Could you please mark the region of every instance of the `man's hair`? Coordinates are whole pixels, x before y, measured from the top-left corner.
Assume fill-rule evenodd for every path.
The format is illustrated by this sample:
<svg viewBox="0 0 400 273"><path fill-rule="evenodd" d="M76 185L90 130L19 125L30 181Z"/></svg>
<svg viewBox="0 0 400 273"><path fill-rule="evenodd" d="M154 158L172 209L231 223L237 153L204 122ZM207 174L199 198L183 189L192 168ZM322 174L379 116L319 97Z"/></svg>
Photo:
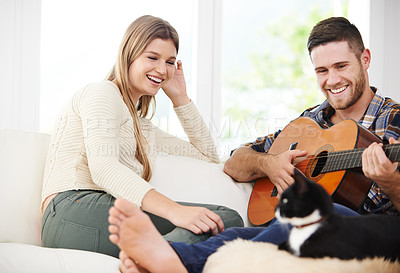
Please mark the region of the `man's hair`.
<svg viewBox="0 0 400 273"><path fill-rule="evenodd" d="M317 46L326 44L331 42L335 42L346 41L350 49L356 54L357 58L359 58L364 50L365 49L363 41L360 33L356 26L350 23L346 18L342 17L332 17L321 21L315 25L310 34L307 45L308 51L311 55L311 51Z"/></svg>

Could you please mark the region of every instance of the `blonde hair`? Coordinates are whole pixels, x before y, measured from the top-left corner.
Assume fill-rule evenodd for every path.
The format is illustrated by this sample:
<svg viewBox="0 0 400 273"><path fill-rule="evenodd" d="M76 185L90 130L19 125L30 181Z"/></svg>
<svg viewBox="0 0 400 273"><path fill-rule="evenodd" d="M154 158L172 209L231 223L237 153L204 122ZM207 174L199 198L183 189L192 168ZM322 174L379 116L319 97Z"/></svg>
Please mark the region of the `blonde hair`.
<svg viewBox="0 0 400 273"><path fill-rule="evenodd" d="M149 182L152 174L150 163L147 154L147 142L142 132L139 118L143 118L148 115L151 103L153 102L153 114L155 109L155 100L154 96L146 95L141 96L137 104L134 100L130 92L129 71L130 66L143 52L150 42L158 38L165 40L172 40L176 48L176 52L178 52L179 46L179 37L177 31L166 21L160 18L148 15L145 15L138 18L130 24L126 31L120 46L118 56L116 62L107 78L107 79L116 83L121 93L123 99L128 108L133 119L134 131L134 136L136 140L136 152L135 156L139 162L143 165L143 169L142 178Z"/></svg>

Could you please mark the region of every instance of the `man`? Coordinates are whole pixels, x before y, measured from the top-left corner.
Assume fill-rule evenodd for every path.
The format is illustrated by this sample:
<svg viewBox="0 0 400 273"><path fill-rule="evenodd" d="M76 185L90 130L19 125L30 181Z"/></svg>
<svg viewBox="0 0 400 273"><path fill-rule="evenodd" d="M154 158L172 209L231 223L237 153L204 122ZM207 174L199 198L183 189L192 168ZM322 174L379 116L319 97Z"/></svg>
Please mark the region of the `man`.
<svg viewBox="0 0 400 273"><path fill-rule="evenodd" d="M322 127L328 127L346 119L352 119L376 134L385 142L389 142L391 136L398 140L400 133L400 120L399 105L390 99L384 99L375 94L377 89L369 86L368 71L371 59L370 51L364 48L362 38L356 27L351 25L345 18L333 18L320 22L311 32L308 43L308 48L311 60L314 66L319 86L327 99L323 104L305 111L302 115L310 117L317 121ZM280 194L294 181L292 176L294 168L292 164L293 159L306 155L304 151L293 150L277 155L271 155L266 153L279 132L260 139L236 150L225 164L224 171L238 181L250 181L257 178L268 176ZM390 163L382 153L381 145L374 145L363 155L363 171L366 176L374 180L379 186L374 184L364 205L364 209L368 212L375 212L379 210L398 214L393 205L394 200L390 201L386 195L380 192L379 187L386 193L396 192L400 193L398 189L383 190L393 185L392 181L400 181L399 177L400 173L395 171L397 163ZM377 154L376 160L371 159Z"/></svg>
<svg viewBox="0 0 400 273"><path fill-rule="evenodd" d="M371 59L370 51L364 48L363 42L358 29L344 18L329 18L318 23L311 32L308 43L309 54L315 69L318 83L327 100L320 105L307 110L301 115L312 118L323 127L329 127L345 119L352 119L378 135L384 142L397 143L400 133L400 105L388 98L383 98L376 94L376 88L369 86L368 71ZM215 252L224 242L239 238L256 241L269 242L277 244L287 239L287 234L276 220L266 228L233 228L212 237L206 241L192 245L166 242L143 214L129 203L119 199L110 211L110 240L122 248L121 259L126 268L126 272L143 272L144 269L153 272L201 272L208 256ZM292 163L295 158L305 156L307 151L294 150L275 155L267 154L279 131L237 149L226 163L224 171L238 181L246 182L256 178L268 176L280 194L293 183L294 167ZM362 207L362 213L386 213L398 215L400 208L400 174L397 163L393 163L386 157L381 144L372 143L362 154L362 168L365 176L373 180L373 185ZM357 214L346 207L335 204L336 212L345 215Z"/></svg>

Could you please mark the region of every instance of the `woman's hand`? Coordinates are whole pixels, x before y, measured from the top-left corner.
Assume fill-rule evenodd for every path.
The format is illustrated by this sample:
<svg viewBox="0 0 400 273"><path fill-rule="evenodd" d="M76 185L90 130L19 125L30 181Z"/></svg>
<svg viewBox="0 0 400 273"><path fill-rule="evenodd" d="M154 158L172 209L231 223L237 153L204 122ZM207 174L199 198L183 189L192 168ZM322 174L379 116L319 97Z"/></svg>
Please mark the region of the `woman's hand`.
<svg viewBox="0 0 400 273"><path fill-rule="evenodd" d="M220 232L224 231L224 225L222 220L219 215L218 215L206 208L202 207L195 207L185 206L178 204L174 209L170 210L169 214L167 218L175 225L189 230L196 234L200 234L210 232L214 235L218 234Z"/></svg>
<svg viewBox="0 0 400 273"><path fill-rule="evenodd" d="M177 203L153 189L148 192L143 199L141 209L143 210L159 216L168 220L176 226L187 229L196 234L200 234L210 232L214 235L224 230L224 225L220 216L206 208L200 207L185 206Z"/></svg>
<svg viewBox="0 0 400 273"><path fill-rule="evenodd" d="M170 98L174 106L175 107L176 107L188 104L190 100L186 92L186 85L182 66L182 62L178 59L174 75L171 79L166 82L162 88L167 96Z"/></svg>

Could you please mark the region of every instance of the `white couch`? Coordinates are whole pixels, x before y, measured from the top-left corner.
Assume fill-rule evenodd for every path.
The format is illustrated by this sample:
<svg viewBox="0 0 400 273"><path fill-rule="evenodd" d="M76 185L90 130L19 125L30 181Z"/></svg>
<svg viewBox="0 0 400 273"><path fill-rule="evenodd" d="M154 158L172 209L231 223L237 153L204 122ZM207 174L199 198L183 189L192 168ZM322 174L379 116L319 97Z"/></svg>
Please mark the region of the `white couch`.
<svg viewBox="0 0 400 273"><path fill-rule="evenodd" d="M39 209L42 177L50 136L45 134L4 129L0 129L0 207L1 213L0 236L0 273L20 273L54 273L105 272L109 273L118 272L119 260L115 258L101 254L77 250L44 248L40 246L40 237L41 215ZM162 193L175 200L218 204L227 206L238 211L247 225L249 225L247 214L247 204L253 185L246 183L236 183L222 172L222 164L212 164L188 158L159 155L156 160L153 177L150 182Z"/></svg>

